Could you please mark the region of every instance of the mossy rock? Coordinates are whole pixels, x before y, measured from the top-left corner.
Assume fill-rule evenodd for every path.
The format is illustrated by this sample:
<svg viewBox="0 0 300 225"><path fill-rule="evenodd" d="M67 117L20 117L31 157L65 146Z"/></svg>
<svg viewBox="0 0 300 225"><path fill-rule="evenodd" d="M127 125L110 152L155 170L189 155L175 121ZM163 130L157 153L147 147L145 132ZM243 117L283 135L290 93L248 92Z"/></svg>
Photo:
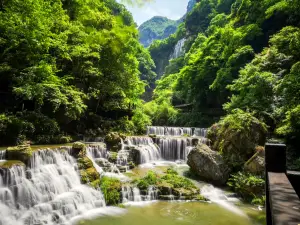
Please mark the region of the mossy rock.
<svg viewBox="0 0 300 225"><path fill-rule="evenodd" d="M121 150L122 148L122 138L123 140L127 137L125 135L115 132L111 132L105 136L105 142L107 146L110 151L117 152Z"/></svg>
<svg viewBox="0 0 300 225"><path fill-rule="evenodd" d="M173 188L172 190L172 194L176 196L183 196L187 198L185 199L193 199L195 195L197 195L199 193L199 189L193 189L177 188Z"/></svg>
<svg viewBox="0 0 300 225"><path fill-rule="evenodd" d="M267 130L266 125L250 114L241 110L235 110L222 119L219 123L214 125L209 129L208 133L208 137L212 142L212 146L213 150L218 151L222 154L225 160L230 167L235 170L240 170L243 168L244 164L255 152L255 146L264 146L266 140L266 136Z"/></svg>
<svg viewBox="0 0 300 225"><path fill-rule="evenodd" d="M197 195L196 194L193 198L193 200L200 201L207 201L209 200L200 194Z"/></svg>
<svg viewBox="0 0 300 225"><path fill-rule="evenodd" d="M84 143L80 142L75 142L74 144L73 142L72 149L72 155L76 157L82 157L86 156L86 145Z"/></svg>
<svg viewBox="0 0 300 225"><path fill-rule="evenodd" d="M30 145L18 145L20 146L8 147L7 150L7 159L10 160L17 160L21 161L26 164L27 164L34 151L31 149Z"/></svg>
<svg viewBox="0 0 300 225"><path fill-rule="evenodd" d="M151 138L156 138L158 136L155 134L149 134L148 136Z"/></svg>
<svg viewBox="0 0 300 225"><path fill-rule="evenodd" d="M173 200L174 200L175 196L171 195L159 195L158 198L160 200L168 201Z"/></svg>
<svg viewBox="0 0 300 225"><path fill-rule="evenodd" d="M131 162L128 162L129 169L132 169L136 167L136 165L133 161L129 161Z"/></svg>
<svg viewBox="0 0 300 225"><path fill-rule="evenodd" d="M157 185L157 189L158 189L160 195L170 195L172 193L173 185L168 183L164 181L164 182L161 183Z"/></svg>
<svg viewBox="0 0 300 225"><path fill-rule="evenodd" d="M94 166L93 165L93 164L91 160L87 157L81 157L83 158L78 158L77 163L78 161L78 167L81 171L83 168L83 170L87 169Z"/></svg>
<svg viewBox="0 0 300 225"><path fill-rule="evenodd" d="M97 180L100 179L100 176L96 169L94 167L90 167L90 168L84 170L80 170L80 174L82 183L86 184L87 183L92 183Z"/></svg>
<svg viewBox="0 0 300 225"><path fill-rule="evenodd" d="M8 169L13 167L14 166L25 166L25 165L22 161L14 160L8 160L0 162L0 169Z"/></svg>
<svg viewBox="0 0 300 225"><path fill-rule="evenodd" d="M117 158L118 154L117 152L110 152L109 156L108 157L108 161L111 163L116 163L117 162Z"/></svg>

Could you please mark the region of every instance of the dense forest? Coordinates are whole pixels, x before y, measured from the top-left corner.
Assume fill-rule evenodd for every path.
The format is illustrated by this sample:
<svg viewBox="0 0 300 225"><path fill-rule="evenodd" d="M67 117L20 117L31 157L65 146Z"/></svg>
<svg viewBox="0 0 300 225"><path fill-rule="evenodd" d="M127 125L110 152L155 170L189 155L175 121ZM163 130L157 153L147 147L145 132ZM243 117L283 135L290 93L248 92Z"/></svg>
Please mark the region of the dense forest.
<svg viewBox="0 0 300 225"><path fill-rule="evenodd" d="M149 118L144 116L141 110L141 97L148 82L152 82L156 75L153 71L155 65L148 52L138 41L138 31L131 15L124 6L113 0L76 0L1 0L0 5L0 128L0 141L1 145L21 143L26 140L30 140L36 143L63 143L70 142L72 138L81 135L89 135L93 136L102 135L111 130L121 130L125 132L137 132L150 123Z"/></svg>
<svg viewBox="0 0 300 225"><path fill-rule="evenodd" d="M249 115L257 119L267 127L269 137L284 138L287 143L294 148L300 149L300 60L299 56L300 44L300 27L299 1L269 0L200 0L179 27L176 33L164 40L155 42L148 48L156 65L156 72L164 71L163 76L157 83L153 96L153 100L145 105L146 112L151 116L153 123L158 125L209 126L223 117L219 125L229 120L246 122ZM169 55L173 53L175 45L185 37L185 55L169 61ZM236 124L237 128L244 123Z"/></svg>
<svg viewBox="0 0 300 225"><path fill-rule="evenodd" d="M299 149L300 131L300 27L299 1L275 0L199 0L178 27L177 31L166 39L155 41L147 50L140 44L138 30L132 16L123 5L113 0L46 0L1 0L0 6L0 141L2 145L21 143L28 140L37 144L69 142L82 136L101 136L111 131L119 131L130 134L144 133L147 124L208 127L221 119L221 124L233 118L239 118L246 121L250 116L256 119L267 128L269 137L284 138L291 147ZM184 54L178 58L170 59L176 45L180 40L184 40ZM146 102L142 99L149 99L152 94L152 101ZM161 78L156 81L155 89L152 93L156 77Z"/></svg>

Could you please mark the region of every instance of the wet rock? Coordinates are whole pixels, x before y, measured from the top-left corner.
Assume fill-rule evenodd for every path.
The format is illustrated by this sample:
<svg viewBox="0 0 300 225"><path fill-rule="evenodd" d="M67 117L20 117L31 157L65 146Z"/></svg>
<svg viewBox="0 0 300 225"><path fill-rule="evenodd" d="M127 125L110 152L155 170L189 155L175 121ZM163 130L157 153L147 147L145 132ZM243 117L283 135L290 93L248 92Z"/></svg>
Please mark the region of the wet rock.
<svg viewBox="0 0 300 225"><path fill-rule="evenodd" d="M229 174L230 170L223 158L219 153L212 150L206 145L205 144L202 144L198 145L192 149L188 156L188 164L195 173L206 180L216 184L222 185L225 184L229 177Z"/></svg>
<svg viewBox="0 0 300 225"><path fill-rule="evenodd" d="M75 142L74 144L73 142L71 154L75 157L82 157L86 155L86 145L84 143L80 142Z"/></svg>
<svg viewBox="0 0 300 225"><path fill-rule="evenodd" d="M122 148L122 140L125 140L126 136L122 134L115 132L111 132L105 136L105 141L109 150L115 152L117 152L121 150Z"/></svg>
<svg viewBox="0 0 300 225"><path fill-rule="evenodd" d="M78 167L81 171L83 169L87 169L94 166L93 165L93 164L91 160L87 157L81 157L83 158L78 158L77 163L78 161Z"/></svg>
<svg viewBox="0 0 300 225"><path fill-rule="evenodd" d="M110 152L108 156L108 160L111 164L112 163L116 164L117 162L118 153L116 152Z"/></svg>

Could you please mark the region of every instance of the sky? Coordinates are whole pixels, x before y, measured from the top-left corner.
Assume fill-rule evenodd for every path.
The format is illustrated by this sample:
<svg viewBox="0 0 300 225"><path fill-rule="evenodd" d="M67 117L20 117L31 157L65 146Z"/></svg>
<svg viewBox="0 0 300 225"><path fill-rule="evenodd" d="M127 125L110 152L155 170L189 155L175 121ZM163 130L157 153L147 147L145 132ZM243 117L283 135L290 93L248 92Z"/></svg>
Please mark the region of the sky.
<svg viewBox="0 0 300 225"><path fill-rule="evenodd" d="M129 6L125 4L128 9L132 14L135 21L138 25L140 25L144 22L150 19L154 16L162 16L167 17L170 19L176 20L182 17L186 12L187 5L189 0L156 0L150 3L147 3L143 6L140 7L136 6Z"/></svg>

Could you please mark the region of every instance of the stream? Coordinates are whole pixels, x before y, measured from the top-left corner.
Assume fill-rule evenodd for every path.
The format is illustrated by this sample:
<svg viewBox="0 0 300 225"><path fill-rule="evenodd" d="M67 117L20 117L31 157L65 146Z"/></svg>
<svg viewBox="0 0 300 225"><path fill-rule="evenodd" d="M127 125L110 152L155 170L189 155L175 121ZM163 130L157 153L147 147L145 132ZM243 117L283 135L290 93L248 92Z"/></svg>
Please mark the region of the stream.
<svg viewBox="0 0 300 225"><path fill-rule="evenodd" d="M206 129L197 128L148 127L148 135L155 135L155 137L144 136L128 137L122 141L122 149L117 154L116 163L107 161L111 154L103 143L93 143L88 145L86 155L91 161L100 175L119 179L123 182L122 191L122 205L118 207L108 207L100 189L95 189L81 183L76 160L73 155L71 146L59 147L55 146L51 149L44 146L37 146L40 150L34 152L27 167L18 165L5 169L0 169L0 225L106 225L171 224L182 224L225 225L229 224L244 225L263 225L264 211L256 207L243 204L234 194L215 187L199 180L191 180L201 189L201 194L209 200L209 202L177 200L170 194L168 201L158 201L158 196L155 187L149 187L147 193L142 195L137 187L127 185L128 181L145 176L149 170L158 173L163 173L170 167L177 171L179 175L186 176L189 169L186 163L187 156L192 147L199 142L206 143ZM132 169L128 165L133 147L138 152L139 166ZM0 162L5 162L6 151L0 151Z"/></svg>

